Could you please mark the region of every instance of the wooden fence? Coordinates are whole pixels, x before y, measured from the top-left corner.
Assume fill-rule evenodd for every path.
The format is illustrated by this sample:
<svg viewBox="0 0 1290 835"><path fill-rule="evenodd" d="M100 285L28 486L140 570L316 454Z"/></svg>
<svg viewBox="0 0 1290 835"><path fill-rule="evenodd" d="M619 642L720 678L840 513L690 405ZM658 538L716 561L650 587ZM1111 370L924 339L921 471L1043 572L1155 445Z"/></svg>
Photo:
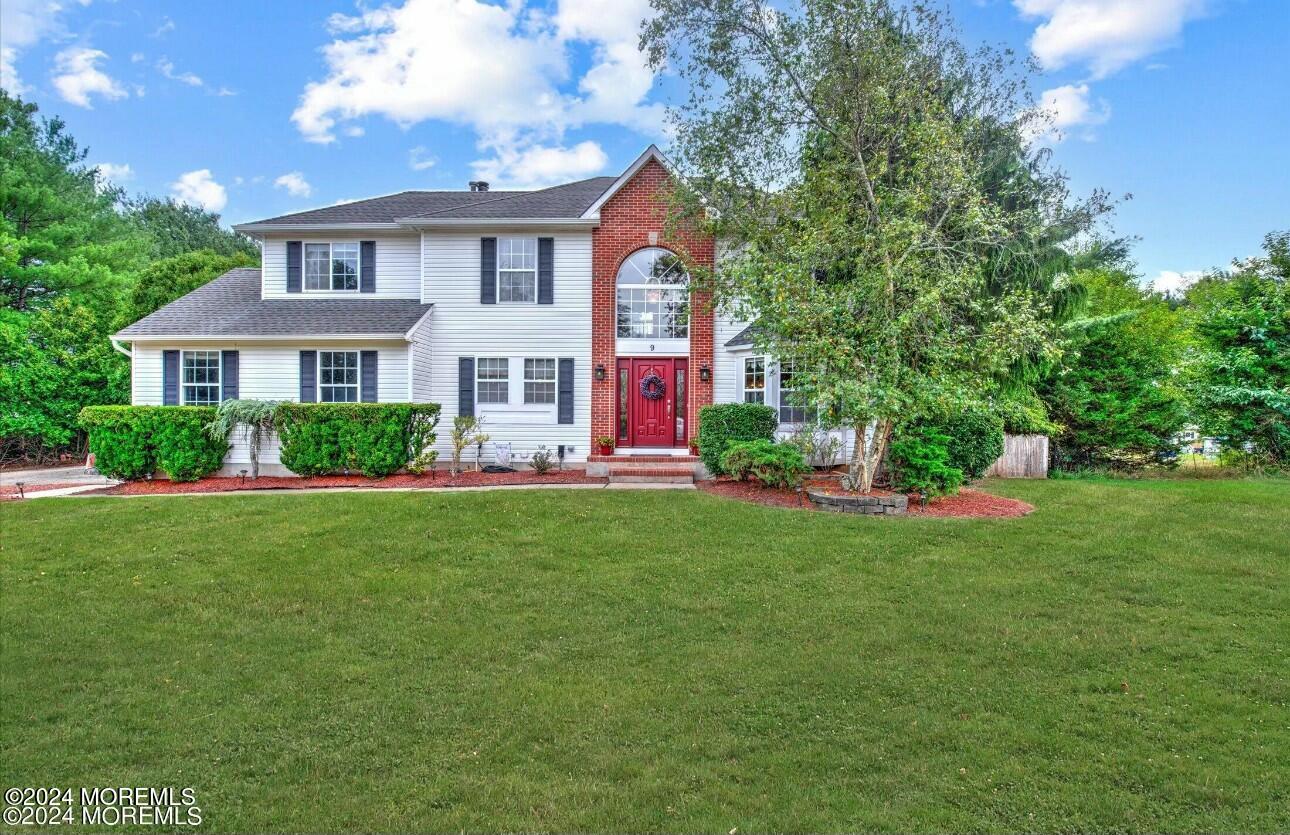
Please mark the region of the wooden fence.
<svg viewBox="0 0 1290 835"><path fill-rule="evenodd" d="M1048 467L1048 437L1044 435L1010 435L1005 435L1004 454L987 470L986 475L1004 478L1046 478Z"/></svg>

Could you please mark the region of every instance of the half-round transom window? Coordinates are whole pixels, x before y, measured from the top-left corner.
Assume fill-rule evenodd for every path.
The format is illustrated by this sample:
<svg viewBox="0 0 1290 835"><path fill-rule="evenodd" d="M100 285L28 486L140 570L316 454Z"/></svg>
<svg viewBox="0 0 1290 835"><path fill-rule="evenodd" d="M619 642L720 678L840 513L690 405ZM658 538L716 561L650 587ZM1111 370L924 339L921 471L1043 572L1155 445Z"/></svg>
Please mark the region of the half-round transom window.
<svg viewBox="0 0 1290 835"><path fill-rule="evenodd" d="M621 338L688 338L689 310L689 278L679 257L665 249L653 247L636 251L624 261L617 274L617 335Z"/></svg>

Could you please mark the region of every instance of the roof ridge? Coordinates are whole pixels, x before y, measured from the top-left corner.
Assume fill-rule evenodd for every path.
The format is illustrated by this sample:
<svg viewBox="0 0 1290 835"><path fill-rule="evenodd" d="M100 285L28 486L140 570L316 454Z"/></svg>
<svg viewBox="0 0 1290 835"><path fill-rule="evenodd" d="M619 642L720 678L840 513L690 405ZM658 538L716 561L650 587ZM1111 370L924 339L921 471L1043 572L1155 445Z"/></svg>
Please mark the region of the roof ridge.
<svg viewBox="0 0 1290 835"><path fill-rule="evenodd" d="M604 179L606 175L599 175L594 177L590 177L579 180L554 185L543 188L526 191L512 191L494 200L482 200L468 205L473 208L486 205L492 205L502 201L540 194L557 189L578 185L598 179ZM431 213L414 216L419 218L424 217L432 217L464 207L468 204L457 206L448 207Z"/></svg>

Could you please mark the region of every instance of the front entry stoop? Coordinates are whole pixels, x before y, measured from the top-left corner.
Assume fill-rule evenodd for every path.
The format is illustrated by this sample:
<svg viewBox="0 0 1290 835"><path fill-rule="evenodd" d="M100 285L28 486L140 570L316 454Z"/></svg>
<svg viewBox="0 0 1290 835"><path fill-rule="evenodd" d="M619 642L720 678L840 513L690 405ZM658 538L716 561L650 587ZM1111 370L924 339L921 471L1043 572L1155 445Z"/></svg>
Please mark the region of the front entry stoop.
<svg viewBox="0 0 1290 835"><path fill-rule="evenodd" d="M608 478L611 483L658 483L693 484L696 473L696 463L687 461L680 462L646 462L614 463L608 464Z"/></svg>

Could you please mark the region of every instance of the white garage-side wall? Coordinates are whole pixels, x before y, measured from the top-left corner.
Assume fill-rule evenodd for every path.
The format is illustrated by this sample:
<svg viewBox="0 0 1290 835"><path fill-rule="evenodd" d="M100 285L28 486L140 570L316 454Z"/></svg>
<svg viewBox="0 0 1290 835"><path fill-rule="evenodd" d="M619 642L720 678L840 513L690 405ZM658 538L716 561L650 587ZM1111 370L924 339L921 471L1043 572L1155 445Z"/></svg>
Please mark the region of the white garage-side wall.
<svg viewBox="0 0 1290 835"><path fill-rule="evenodd" d="M262 248L262 298L334 298L338 297L377 298L419 298L421 290L421 278L419 270L420 240L418 234L350 234L299 233L265 235ZM286 244L288 240L321 243L341 243L368 240L375 241L376 293L322 291L303 291L299 293L288 293L286 289Z"/></svg>
<svg viewBox="0 0 1290 835"><path fill-rule="evenodd" d="M476 404L476 411L492 440L482 449L485 463L494 460L496 443L510 443L514 463L520 463L541 444L554 454L561 443L567 447L566 462L585 461L590 446L591 326L591 232L487 230L426 231L422 243L424 269L423 302L434 304L433 318L428 324L432 370L425 399L443 405L437 442L441 462L450 460L452 419L458 414L458 374L460 357L509 358L509 401L506 405ZM554 237L554 304L481 304L481 237ZM524 358L574 358L574 423L558 424L555 406L527 406L523 404ZM426 384L419 376L414 383L419 387ZM473 461L473 450L465 458Z"/></svg>
<svg viewBox="0 0 1290 835"><path fill-rule="evenodd" d="M377 402L407 402L409 397L409 354L407 342L360 343L321 340L308 343L272 344L249 342L190 342L169 344L135 343L132 348L132 403L136 405L163 405L162 357L164 350L237 350L239 354L239 399L299 401L299 350L378 350ZM249 451L240 431L235 430L230 438L231 449L225 459L225 473L234 473L250 464ZM260 460L266 474L270 474L279 461L279 444L276 435L262 445Z"/></svg>

